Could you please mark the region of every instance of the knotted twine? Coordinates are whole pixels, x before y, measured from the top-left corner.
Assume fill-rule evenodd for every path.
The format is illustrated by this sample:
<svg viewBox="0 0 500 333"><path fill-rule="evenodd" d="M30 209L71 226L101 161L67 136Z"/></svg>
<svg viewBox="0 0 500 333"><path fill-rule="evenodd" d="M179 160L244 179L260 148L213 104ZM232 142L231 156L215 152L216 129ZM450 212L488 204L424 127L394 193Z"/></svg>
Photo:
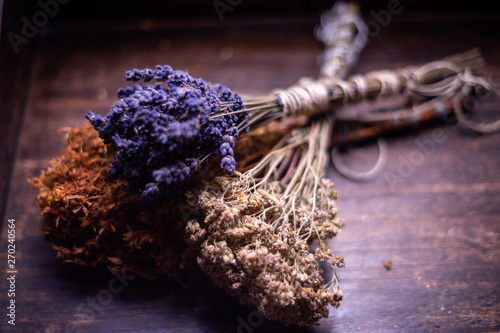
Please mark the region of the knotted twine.
<svg viewBox="0 0 500 333"><path fill-rule="evenodd" d="M339 102L343 104L358 102L363 100L391 96L405 92L410 96L431 98L428 102L414 106L408 109L375 113L360 116L357 120L362 122L391 121L398 121L415 122L421 120L424 112L429 109L429 105L435 108L438 113L446 112L445 103L450 100L452 105L451 111L457 116L458 123L476 132L483 133L490 133L500 130L500 120L487 124L476 123L466 118L463 108L463 103L466 98L481 89L498 95L496 89L484 78L473 75L470 68L460 69L450 61L435 61L419 67L410 66L396 71L387 70L370 72L365 75L354 75L346 80L342 80L335 77L323 77L318 80L303 77L296 85L284 90L275 90L275 96L282 106L284 115L292 117L300 115L310 115L327 112ZM338 170L350 178L363 181L371 179L381 172L387 150L384 142L378 142L379 149L381 154L374 168L365 173L354 174L345 170ZM449 76L436 82L428 83L428 79L434 71L439 71ZM334 164L342 169L342 163L335 159Z"/></svg>
<svg viewBox="0 0 500 333"><path fill-rule="evenodd" d="M407 84L411 79L409 68L402 71L393 71L387 70L370 72L366 75L356 75L351 77L347 81L332 77L327 77L316 80L309 78L303 78L296 84L284 90L275 90L274 93L277 99L283 107L283 112L285 116L309 115L326 112L331 109L333 103L337 101L343 104L357 102L365 99L390 96L400 93L406 88Z"/></svg>

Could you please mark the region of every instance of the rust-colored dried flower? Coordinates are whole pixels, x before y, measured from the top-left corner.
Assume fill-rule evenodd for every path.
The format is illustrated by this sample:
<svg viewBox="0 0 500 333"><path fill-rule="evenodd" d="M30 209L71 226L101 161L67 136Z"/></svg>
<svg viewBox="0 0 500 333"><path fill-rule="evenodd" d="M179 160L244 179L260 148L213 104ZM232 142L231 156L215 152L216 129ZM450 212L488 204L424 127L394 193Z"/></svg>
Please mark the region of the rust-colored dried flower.
<svg viewBox="0 0 500 333"><path fill-rule="evenodd" d="M43 220L43 230L46 238L53 242L58 258L64 262L92 268L103 266L116 271L124 270L151 280L164 274L182 281L185 277L185 272L194 264L193 256L185 242L185 220L182 214L182 197L178 196L150 211L144 211L138 196L129 193L126 189L127 184L124 180L113 178L108 175L111 164L115 159L115 153L111 146L103 144L95 130L88 126L82 129L69 129L66 145L62 155L52 160L49 169L30 181L39 192L35 200L42 210Z"/></svg>

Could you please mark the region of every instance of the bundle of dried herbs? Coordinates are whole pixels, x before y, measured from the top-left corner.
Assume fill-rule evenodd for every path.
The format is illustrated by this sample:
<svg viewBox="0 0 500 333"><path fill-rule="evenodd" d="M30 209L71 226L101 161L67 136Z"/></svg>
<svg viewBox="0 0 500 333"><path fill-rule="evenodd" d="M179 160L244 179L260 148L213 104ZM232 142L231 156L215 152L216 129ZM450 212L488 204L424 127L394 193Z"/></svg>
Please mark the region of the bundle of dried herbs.
<svg viewBox="0 0 500 333"><path fill-rule="evenodd" d="M127 71L126 80L145 82L118 90L118 101L105 118L88 112L87 117L94 128L70 129L63 154L52 161L49 170L30 181L38 190L37 202L44 217L44 231L63 262L94 268L104 266L112 270L125 270L152 279L165 274L182 282L197 256L200 267L211 276L215 284L240 297L241 302L256 304L265 317L287 324L308 325L328 315L328 306L339 306L343 296L334 268L344 266L343 258L332 253L326 242L338 233L342 223L337 217L336 192L333 184L324 177L332 136L335 143L342 142L341 126L355 128L356 137L367 137L391 129L453 112L462 124L484 132L498 129L499 125L477 126L466 119L463 110L468 98L483 90L494 91L493 87L483 78L482 61L476 50L427 64L345 77L357 59L366 39L366 30L355 6L339 3L322 17L322 26L316 34L327 46L319 80L303 79L290 88L259 97L240 97L222 85L209 83L167 66ZM338 106L393 96L406 96L404 106L395 110L372 110L362 113L334 113ZM191 207L186 217L186 203Z"/></svg>

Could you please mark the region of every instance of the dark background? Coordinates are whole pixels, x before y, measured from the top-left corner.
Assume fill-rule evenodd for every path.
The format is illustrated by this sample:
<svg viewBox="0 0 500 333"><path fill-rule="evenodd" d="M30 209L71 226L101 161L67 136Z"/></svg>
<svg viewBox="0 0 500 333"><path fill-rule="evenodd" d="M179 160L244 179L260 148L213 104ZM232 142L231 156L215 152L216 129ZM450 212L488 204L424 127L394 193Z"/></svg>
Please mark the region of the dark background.
<svg viewBox="0 0 500 333"><path fill-rule="evenodd" d="M84 271L67 271L58 264L50 245L42 237L40 212L33 202L34 193L26 182L27 178L37 175L62 148L62 135L56 131L63 127L84 125L87 110L105 115L115 100L114 92L125 83L122 76L126 69L150 67L158 63L167 63L210 81L222 82L236 91L261 94L293 84L302 76L316 76L322 46L311 34L322 11L332 6L330 1L243 1L220 20L211 1L72 1L59 7L58 13L16 54L6 37L11 32L20 33L24 16L30 20L40 9L36 1L0 1L2 12L0 55L0 210L3 235L0 246L2 272L6 260L5 223L8 218L16 218L19 269L16 332L63 332L68 322L86 332L236 332L242 319L248 322L254 311L214 288L204 275L197 272L198 285L188 291L165 279L152 283L136 280L91 320L78 315L77 306L107 286L110 274ZM328 174L339 190L339 214L346 224L341 234L329 244L336 254L345 255L347 267L339 272L345 298L340 308L331 310L330 317L309 328L289 329L268 321L251 328L254 332L327 332L356 331L500 332L500 160L498 135L475 136L452 124L442 122L387 137L390 153L386 172L395 173L418 147L415 142L430 139L434 130L443 129L447 139L396 187L390 185L384 175L371 182L357 183L343 178L331 167ZM500 14L492 1L401 1L404 10L372 37L353 72L362 73L372 70L422 63L477 47L482 49L489 74L500 82ZM345 156L347 163L359 169L368 167L375 159L376 149L370 143L352 148ZM388 1L360 1L366 22L376 22L375 14L387 9ZM477 118L493 119L498 113L498 102L481 108ZM388 272L381 263L391 259L394 267ZM5 281L2 277L0 301L5 299ZM0 330L10 329L3 318Z"/></svg>

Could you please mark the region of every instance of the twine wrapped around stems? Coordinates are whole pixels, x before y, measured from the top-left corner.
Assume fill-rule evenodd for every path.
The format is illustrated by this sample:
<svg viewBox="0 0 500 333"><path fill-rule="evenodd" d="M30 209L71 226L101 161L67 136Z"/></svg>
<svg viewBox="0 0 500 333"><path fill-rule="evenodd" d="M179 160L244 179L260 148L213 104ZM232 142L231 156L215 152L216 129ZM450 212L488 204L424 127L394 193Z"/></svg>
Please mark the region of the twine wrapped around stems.
<svg viewBox="0 0 500 333"><path fill-rule="evenodd" d="M382 133L421 123L438 118L444 118L454 114L459 124L477 133L488 134L500 130L500 120L485 124L472 121L464 111L472 112L478 97L490 93L498 97L499 93L497 88L490 82L483 77L477 76L468 68L461 72L452 62L446 61L430 63L422 67L428 71L433 69L448 70L453 75L433 85L416 84L416 81L410 81L407 97L419 100L424 96L424 101L408 107L394 110L379 110L372 107L355 110L347 110L336 114L338 128L332 141L331 145L373 137Z"/></svg>
<svg viewBox="0 0 500 333"><path fill-rule="evenodd" d="M357 102L368 99L374 99L392 96L406 92L413 96L433 97L448 93L450 89L458 89L458 84L470 82L471 83L479 81L474 73L480 73L482 68L482 60L478 49L419 66L410 66L397 70L381 70L369 72L365 75L354 75L344 80L333 77L325 77L315 81L311 79L301 79L299 83L287 89L275 91L276 100L282 107L282 111L285 116L294 116L304 114L309 114L323 113L340 104L345 104ZM464 81L464 74L468 71L465 77L469 81Z"/></svg>

